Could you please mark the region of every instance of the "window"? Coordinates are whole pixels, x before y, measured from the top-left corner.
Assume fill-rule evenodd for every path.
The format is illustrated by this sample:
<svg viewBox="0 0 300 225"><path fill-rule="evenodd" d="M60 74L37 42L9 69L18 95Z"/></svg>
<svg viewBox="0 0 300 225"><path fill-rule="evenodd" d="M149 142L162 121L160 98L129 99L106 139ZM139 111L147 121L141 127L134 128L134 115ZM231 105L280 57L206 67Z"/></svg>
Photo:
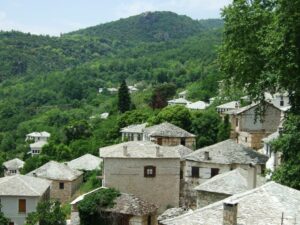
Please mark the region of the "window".
<svg viewBox="0 0 300 225"><path fill-rule="evenodd" d="M157 143L158 145L162 145L162 138L157 138Z"/></svg>
<svg viewBox="0 0 300 225"><path fill-rule="evenodd" d="M156 175L156 167L152 166L145 166L144 169L144 177L155 177Z"/></svg>
<svg viewBox="0 0 300 225"><path fill-rule="evenodd" d="M219 174L219 169L217 168L211 168L211 177L213 177Z"/></svg>
<svg viewBox="0 0 300 225"><path fill-rule="evenodd" d="M14 225L14 222L9 222L9 225Z"/></svg>
<svg viewBox="0 0 300 225"><path fill-rule="evenodd" d="M147 219L147 225L151 225L152 224L151 221L152 223L151 215L149 215Z"/></svg>
<svg viewBox="0 0 300 225"><path fill-rule="evenodd" d="M199 178L199 167L192 167L192 177L195 178Z"/></svg>
<svg viewBox="0 0 300 225"><path fill-rule="evenodd" d="M19 213L26 213L26 199L19 199Z"/></svg>
<svg viewBox="0 0 300 225"><path fill-rule="evenodd" d="M246 136L245 138L245 142L247 143L248 142L248 138Z"/></svg>
<svg viewBox="0 0 300 225"><path fill-rule="evenodd" d="M142 134L138 134L138 141L141 141L142 139Z"/></svg>
<svg viewBox="0 0 300 225"><path fill-rule="evenodd" d="M60 182L62 183L59 183L59 189L64 189L64 183Z"/></svg>
<svg viewBox="0 0 300 225"><path fill-rule="evenodd" d="M239 120L240 119L236 118L236 127L240 126L239 125Z"/></svg>
<svg viewBox="0 0 300 225"><path fill-rule="evenodd" d="M181 138L181 145L185 146L186 145L186 141L185 138Z"/></svg>

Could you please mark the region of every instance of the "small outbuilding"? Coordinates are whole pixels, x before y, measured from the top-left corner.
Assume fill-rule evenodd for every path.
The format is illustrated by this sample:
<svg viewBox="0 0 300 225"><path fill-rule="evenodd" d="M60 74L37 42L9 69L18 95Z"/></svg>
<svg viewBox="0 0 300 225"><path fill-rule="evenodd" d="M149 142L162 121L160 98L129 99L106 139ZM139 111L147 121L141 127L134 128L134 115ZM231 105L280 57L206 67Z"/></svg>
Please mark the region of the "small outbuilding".
<svg viewBox="0 0 300 225"><path fill-rule="evenodd" d="M17 158L10 160L3 163L4 171L4 176L9 176L13 175L20 174L20 171L23 167L25 163L25 162Z"/></svg>

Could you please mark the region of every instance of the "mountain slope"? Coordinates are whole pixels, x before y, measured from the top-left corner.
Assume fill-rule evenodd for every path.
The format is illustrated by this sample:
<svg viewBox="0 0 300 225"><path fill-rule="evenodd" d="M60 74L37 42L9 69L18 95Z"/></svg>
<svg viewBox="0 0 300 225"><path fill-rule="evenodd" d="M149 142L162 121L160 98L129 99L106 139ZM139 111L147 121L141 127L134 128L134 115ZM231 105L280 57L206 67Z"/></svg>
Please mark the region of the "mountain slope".
<svg viewBox="0 0 300 225"><path fill-rule="evenodd" d="M207 21L197 21L190 18L186 16L181 16L171 12L147 12L142 14L124 19L84 29L67 34L68 35L84 35L95 36L110 39L115 39L125 41L144 41L149 42L158 41L162 41L178 39L182 39L199 33L208 29ZM217 26L217 23L211 23L210 26Z"/></svg>

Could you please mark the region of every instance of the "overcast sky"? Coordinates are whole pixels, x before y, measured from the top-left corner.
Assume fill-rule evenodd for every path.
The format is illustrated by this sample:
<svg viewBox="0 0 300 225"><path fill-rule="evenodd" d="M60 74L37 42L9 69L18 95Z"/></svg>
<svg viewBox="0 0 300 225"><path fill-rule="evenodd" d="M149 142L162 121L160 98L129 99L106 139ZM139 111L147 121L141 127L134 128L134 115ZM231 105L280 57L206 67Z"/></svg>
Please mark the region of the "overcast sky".
<svg viewBox="0 0 300 225"><path fill-rule="evenodd" d="M233 0L0 0L0 30L16 30L38 34L42 34L57 35L82 28L99 24L138 14L147 11L172 11L179 14L189 16L195 19L220 18L220 9L229 4Z"/></svg>

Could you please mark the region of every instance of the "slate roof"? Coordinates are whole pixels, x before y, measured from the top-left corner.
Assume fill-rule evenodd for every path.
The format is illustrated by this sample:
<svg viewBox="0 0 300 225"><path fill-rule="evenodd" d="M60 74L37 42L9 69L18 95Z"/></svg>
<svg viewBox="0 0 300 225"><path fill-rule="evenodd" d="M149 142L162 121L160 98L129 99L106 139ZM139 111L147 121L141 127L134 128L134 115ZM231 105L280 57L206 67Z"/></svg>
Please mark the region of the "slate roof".
<svg viewBox="0 0 300 225"><path fill-rule="evenodd" d="M277 132L279 131L275 132L271 134L267 137L261 140L265 143L269 143L273 141L279 137L279 132Z"/></svg>
<svg viewBox="0 0 300 225"><path fill-rule="evenodd" d="M99 153L101 158L177 158L181 159L182 158L191 152L191 150L182 145L176 146L161 146L149 141L129 141L131 142L126 142L106 147L100 148ZM127 156L124 156L124 147L127 147ZM157 155L157 148L159 148L159 155Z"/></svg>
<svg viewBox="0 0 300 225"><path fill-rule="evenodd" d="M183 98L179 98L177 99L169 100L168 103L177 104L190 104L191 102Z"/></svg>
<svg viewBox="0 0 300 225"><path fill-rule="evenodd" d="M99 209L102 211L111 212L128 215L140 216L147 215L156 211L158 207L157 206L142 199L131 194L123 193L121 193L121 195L115 199L115 204L113 208ZM106 187L102 187L94 190L90 192L80 196L74 200L71 204L72 205L76 204L82 200L84 199L84 197L92 193L94 193Z"/></svg>
<svg viewBox="0 0 300 225"><path fill-rule="evenodd" d="M17 158L10 160L3 163L3 166L8 169L18 169L23 168L25 162Z"/></svg>
<svg viewBox="0 0 300 225"><path fill-rule="evenodd" d="M41 131L43 132L33 132L26 135L26 136L35 137L50 137L51 135L51 134L45 131Z"/></svg>
<svg viewBox="0 0 300 225"><path fill-rule="evenodd" d="M262 103L253 103L249 105L238 109L231 110L227 112L226 113L226 114L233 115L238 115L243 113L261 104ZM269 107L273 107L281 111L282 111L281 109L274 105L274 104L267 101L265 101L265 102L268 108Z"/></svg>
<svg viewBox="0 0 300 225"><path fill-rule="evenodd" d="M204 191L208 192L225 194L232 195L244 192L250 190L248 183L248 173L246 170L239 168L236 169L229 172L217 175L205 182L198 186L193 189L199 191ZM263 177L259 175L258 174L256 180L257 187L262 185L266 183L266 179Z"/></svg>
<svg viewBox="0 0 300 225"><path fill-rule="evenodd" d="M238 202L238 207L237 224L240 225L276 225L281 224L282 214L283 212L284 219L283 224L288 225L294 225L295 221L299 222L300 204L300 191L278 184L274 182L271 182L252 190L240 194L234 195L224 200L212 204L203 208L195 210L194 212L190 213L170 219L162 221L161 224L166 225L223 225L223 202Z"/></svg>
<svg viewBox="0 0 300 225"><path fill-rule="evenodd" d="M197 150L190 154L185 157L186 161L187 160L210 163L227 164L251 164L249 163L258 164L264 164L268 161L268 157L250 148L240 144L237 144L234 140L229 139L222 142L206 147ZM207 160L204 156L205 152L209 152L209 159Z"/></svg>
<svg viewBox="0 0 300 225"><path fill-rule="evenodd" d="M71 169L80 170L90 171L94 170L98 170L100 169L100 165L102 161L102 159L93 155L89 154L86 154L69 162L67 164Z"/></svg>
<svg viewBox="0 0 300 225"><path fill-rule="evenodd" d="M183 129L170 123L166 122L160 124L145 128L144 131L147 135L155 137L195 137L195 135L190 133Z"/></svg>
<svg viewBox="0 0 300 225"><path fill-rule="evenodd" d="M126 127L122 128L120 132L123 133L143 133L143 131L147 125L147 123L142 123L144 124L136 124L130 125Z"/></svg>
<svg viewBox="0 0 300 225"><path fill-rule="evenodd" d="M30 144L30 148L41 148L45 145L49 143L46 141L37 141L37 142Z"/></svg>
<svg viewBox="0 0 300 225"><path fill-rule="evenodd" d="M232 101L218 106L215 108L222 109L235 109L237 104L239 105L240 103L237 101Z"/></svg>
<svg viewBox="0 0 300 225"><path fill-rule="evenodd" d="M206 103L202 101L196 101L198 102L191 103L185 106L187 107L185 108L192 109L198 110L205 109L207 108L209 104Z"/></svg>
<svg viewBox="0 0 300 225"><path fill-rule="evenodd" d="M34 176L35 176L47 179L54 180L72 181L76 179L81 175L83 174L83 172L76 170L70 168L70 167L63 163L59 163L54 161L51 161L31 172L27 175Z"/></svg>
<svg viewBox="0 0 300 225"><path fill-rule="evenodd" d="M17 174L19 175L16 175L0 178L0 196L42 196L45 192L50 186L51 182L44 179L33 177Z"/></svg>

